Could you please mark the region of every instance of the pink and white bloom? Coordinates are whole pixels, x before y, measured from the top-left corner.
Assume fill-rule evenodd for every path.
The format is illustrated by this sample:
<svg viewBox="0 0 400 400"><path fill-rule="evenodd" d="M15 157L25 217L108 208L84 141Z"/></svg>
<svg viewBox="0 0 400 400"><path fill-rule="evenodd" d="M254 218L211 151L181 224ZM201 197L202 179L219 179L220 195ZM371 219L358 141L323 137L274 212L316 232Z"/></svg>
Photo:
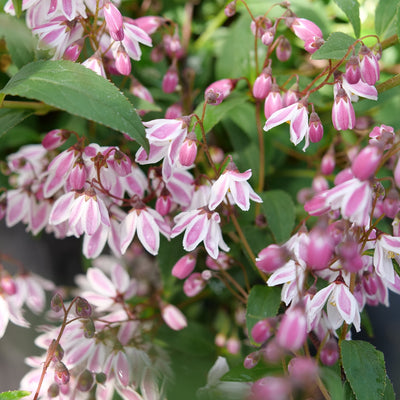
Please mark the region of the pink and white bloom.
<svg viewBox="0 0 400 400"><path fill-rule="evenodd" d="M217 259L219 252L219 248L225 251L229 251L229 248L223 240L220 224L220 217L218 213L209 211L204 208L194 210L186 211L179 214L174 218L175 225L171 234L171 238L173 238L185 231L183 242L184 249L189 252L192 251L203 241L206 249L208 253L212 258Z"/></svg>
<svg viewBox="0 0 400 400"><path fill-rule="evenodd" d="M381 234L377 239L375 243L375 249L373 262L375 269L377 275L385 281L394 284L395 282L395 277L396 273L393 266L393 260L400 262L400 237L396 237L385 234Z"/></svg>
<svg viewBox="0 0 400 400"><path fill-rule="evenodd" d="M294 18L294 20L290 27L294 31L295 35L305 42L305 50L312 54L324 43L322 33L320 29L316 24L309 20L302 18Z"/></svg>
<svg viewBox="0 0 400 400"><path fill-rule="evenodd" d="M295 305L286 310L286 311L279 326L276 336L277 342L282 348L292 351L296 351L300 349L305 342L307 335L307 320L305 310L301 305Z"/></svg>
<svg viewBox="0 0 400 400"><path fill-rule="evenodd" d="M161 314L164 321L170 328L177 331L183 329L187 326L187 322L186 318L182 312L175 306L171 304L168 304L161 309Z"/></svg>
<svg viewBox="0 0 400 400"><path fill-rule="evenodd" d="M267 131L285 122L290 122L290 140L295 145L299 144L305 137L305 144L302 151L305 151L309 144L309 136L308 113L307 103L304 101L299 101L299 102L292 104L287 107L277 110L268 118L263 130Z"/></svg>
<svg viewBox="0 0 400 400"><path fill-rule="evenodd" d="M235 164L231 161L225 170L213 184L211 188L211 193L208 206L211 211L215 209L225 198L226 195L230 195L235 204L244 211L248 211L250 207L250 199L261 204L263 200L256 194L247 181L251 176L252 173L250 169L242 173L239 172Z"/></svg>
<svg viewBox="0 0 400 400"><path fill-rule="evenodd" d="M333 329L338 329L345 321L348 325L353 324L357 332L360 331L360 313L358 304L356 299L347 286L341 277L340 277L323 289L317 292L311 300L308 306L308 312L307 312L310 325L320 320L322 310L327 303L327 317L329 322Z"/></svg>
<svg viewBox="0 0 400 400"><path fill-rule="evenodd" d="M139 44L140 43L150 47L152 46L152 41L150 37L144 30L137 26L133 20L129 18L123 17L123 38L121 43L129 57L136 61L140 60L142 53Z"/></svg>

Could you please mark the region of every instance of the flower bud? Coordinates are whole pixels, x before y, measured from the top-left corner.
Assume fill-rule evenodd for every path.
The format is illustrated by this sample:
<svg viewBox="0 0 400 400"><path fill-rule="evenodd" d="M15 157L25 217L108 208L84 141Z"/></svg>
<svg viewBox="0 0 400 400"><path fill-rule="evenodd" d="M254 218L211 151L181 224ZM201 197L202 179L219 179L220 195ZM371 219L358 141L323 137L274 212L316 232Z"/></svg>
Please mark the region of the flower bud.
<svg viewBox="0 0 400 400"><path fill-rule="evenodd" d="M308 357L303 356L299 356L291 359L288 365L288 370L290 378L294 382L296 386L306 386L315 382L318 377L318 366L315 359Z"/></svg>
<svg viewBox="0 0 400 400"><path fill-rule="evenodd" d="M282 99L283 105L283 107L287 107L295 103L298 103L299 101L299 97L298 93L299 91L299 87L297 83L295 83L290 89L285 92Z"/></svg>
<svg viewBox="0 0 400 400"><path fill-rule="evenodd" d="M129 55L127 53L122 46L119 46L114 55L115 59L115 67L119 74L126 76L129 76L131 72L131 63Z"/></svg>
<svg viewBox="0 0 400 400"><path fill-rule="evenodd" d="M259 99L265 99L270 91L271 89L272 84L271 75L271 69L268 67L263 70L263 71L256 79L253 86L253 94L254 98Z"/></svg>
<svg viewBox="0 0 400 400"><path fill-rule="evenodd" d="M110 2L106 2L103 8L106 25L109 31L111 37L116 41L122 41L124 38L123 24L123 20L122 16L120 12L114 4Z"/></svg>
<svg viewBox="0 0 400 400"><path fill-rule="evenodd" d="M166 324L172 329L177 331L183 329L187 326L187 322L186 318L182 312L176 307L170 304L169 304L162 308L161 313L163 319Z"/></svg>
<svg viewBox="0 0 400 400"><path fill-rule="evenodd" d="M184 279L188 277L193 271L195 267L196 263L196 258L194 254L193 253L189 253L178 260L176 264L174 266L171 272L173 276L177 277L179 279Z"/></svg>
<svg viewBox="0 0 400 400"><path fill-rule="evenodd" d="M260 251L256 260L256 264L257 268L266 273L271 273L285 264L287 257L286 251L281 247L275 244L272 244Z"/></svg>
<svg viewBox="0 0 400 400"><path fill-rule="evenodd" d="M56 130L49 131L45 136L42 141L42 143L43 147L47 150L53 150L57 148L67 141L66 140L70 137L71 132L67 130L63 129L54 129Z"/></svg>
<svg viewBox="0 0 400 400"><path fill-rule="evenodd" d="M398 212L400 208L400 201L398 192L396 189L392 188L393 189L390 189L385 198L383 201L383 211L387 217L394 219L395 217Z"/></svg>
<svg viewBox="0 0 400 400"><path fill-rule="evenodd" d="M211 269L215 271L226 270L231 266L231 257L227 254L224 252L220 251L218 255L217 259L214 259L208 255L206 259L206 266Z"/></svg>
<svg viewBox="0 0 400 400"><path fill-rule="evenodd" d="M306 251L305 258L308 265L311 269L315 270L319 270L327 268L332 257L333 252L334 248L331 238L327 230L319 227L314 227L309 234L309 242L306 247Z"/></svg>
<svg viewBox="0 0 400 400"><path fill-rule="evenodd" d="M314 107L313 110L310 115L309 124L309 136L310 140L312 143L316 143L320 141L322 139L324 131L323 130L323 126L320 119L318 115L314 110Z"/></svg>
<svg viewBox="0 0 400 400"><path fill-rule="evenodd" d="M368 145L363 149L359 152L355 159L353 160L351 169L355 177L361 180L366 180L372 177L375 173L381 161L382 155L382 150L377 146Z"/></svg>
<svg viewBox="0 0 400 400"><path fill-rule="evenodd" d="M55 383L52 383L49 387L47 391L47 393L48 397L53 398L58 397L60 392L59 386Z"/></svg>
<svg viewBox="0 0 400 400"><path fill-rule="evenodd" d="M270 19L269 19L264 16L257 16L254 21L251 22L250 27L252 32L254 36L261 38L266 31L268 29L272 27L272 23Z"/></svg>
<svg viewBox="0 0 400 400"><path fill-rule="evenodd" d="M63 300L60 294L58 293L56 293L51 300L51 301L50 305L52 310L57 313L61 311L63 308Z"/></svg>
<svg viewBox="0 0 400 400"><path fill-rule="evenodd" d="M363 264L362 257L359 251L359 244L355 240L351 239L342 243L339 247L339 254L342 260L342 265L344 269L351 273L355 273L359 271L363 268Z"/></svg>
<svg viewBox="0 0 400 400"><path fill-rule="evenodd" d="M0 286L2 291L8 295L11 296L17 293L17 287L13 278L7 273L2 272L2 276L0 282Z"/></svg>
<svg viewBox="0 0 400 400"><path fill-rule="evenodd" d="M353 129L355 122L355 112L350 100L345 91L341 86L337 91L333 105L332 110L332 121L334 126L336 130L340 131L341 130Z"/></svg>
<svg viewBox="0 0 400 400"><path fill-rule="evenodd" d="M385 150L390 149L394 143L395 135L393 127L382 124L380 127L376 126L372 130L369 134L370 139L369 142L370 145L376 145L380 146Z"/></svg>
<svg viewBox="0 0 400 400"><path fill-rule="evenodd" d="M323 364L328 366L332 366L333 365L338 361L339 357L339 348L337 342L334 338L330 338L325 344L321 350L320 355L320 359Z"/></svg>
<svg viewBox="0 0 400 400"><path fill-rule="evenodd" d="M96 55L93 55L82 63L82 65L89 69L93 71L104 78L106 78L106 74L104 68L102 60Z"/></svg>
<svg viewBox="0 0 400 400"><path fill-rule="evenodd" d="M236 86L238 80L228 79L223 79L215 82L208 86L205 91L205 99L208 104L213 105L219 105L231 92Z"/></svg>
<svg viewBox="0 0 400 400"><path fill-rule="evenodd" d="M192 166L196 158L197 154L197 146L195 133L191 132L184 141L179 152L179 162L180 162L182 166L186 166L188 167Z"/></svg>
<svg viewBox="0 0 400 400"><path fill-rule="evenodd" d="M307 334L307 321L304 308L301 306L295 306L286 310L278 329L276 336L277 342L283 348L294 352L298 350L302 347L306 340Z"/></svg>
<svg viewBox="0 0 400 400"><path fill-rule="evenodd" d="M284 62L288 60L290 58L292 50L291 45L288 39L282 36L281 36L279 40L279 42L276 48L276 56L279 61Z"/></svg>
<svg viewBox="0 0 400 400"><path fill-rule="evenodd" d="M234 337L230 337L226 342L226 348L229 353L234 355L239 353L240 352L241 344L238 338Z"/></svg>
<svg viewBox="0 0 400 400"><path fill-rule="evenodd" d="M321 173L324 175L329 175L333 173L336 164L335 163L335 157L334 153L333 148L330 148L326 154L322 157L321 164Z"/></svg>
<svg viewBox="0 0 400 400"><path fill-rule="evenodd" d="M169 192L165 192L160 195L157 199L155 207L156 211L162 216L166 215L170 212L172 204L171 196Z"/></svg>
<svg viewBox="0 0 400 400"><path fill-rule="evenodd" d="M172 93L175 91L179 81L179 79L176 67L173 64L167 71L165 75L164 76L162 83L162 90L166 93Z"/></svg>
<svg viewBox="0 0 400 400"><path fill-rule="evenodd" d="M164 51L162 46L158 45L159 46L155 46L151 51L150 56L151 60L153 63L157 63L161 62L164 58L165 56Z"/></svg>
<svg viewBox="0 0 400 400"><path fill-rule="evenodd" d="M87 175L85 166L83 161L81 157L79 157L76 161L68 176L67 181L67 186L69 190L79 190L83 189L86 182Z"/></svg>
<svg viewBox="0 0 400 400"><path fill-rule="evenodd" d="M260 344L265 342L271 337L272 331L271 323L270 323L269 319L265 319L258 321L253 327L251 333L251 335L253 339L256 343L260 343Z"/></svg>
<svg viewBox="0 0 400 400"><path fill-rule="evenodd" d="M92 312L92 308L88 301L87 300L79 296L75 298L75 311L78 317L87 318L91 316Z"/></svg>
<svg viewBox="0 0 400 400"><path fill-rule="evenodd" d="M184 55L184 51L178 34L174 34L173 36L168 35L164 35L163 39L163 43L165 51L170 58L174 59L179 59Z"/></svg>
<svg viewBox="0 0 400 400"><path fill-rule="evenodd" d="M92 388L94 381L93 375L90 371L86 370L84 370L80 375L78 379L76 388L81 392L88 392Z"/></svg>
<svg viewBox="0 0 400 400"><path fill-rule="evenodd" d="M270 364L271 363L276 363L280 362L285 355L285 352L283 348L278 343L275 337L267 342L267 344L263 350L263 357L266 363Z"/></svg>
<svg viewBox="0 0 400 400"><path fill-rule="evenodd" d="M277 377L269 376L258 380L252 384L251 389L251 393L249 398L252 400L286 400L290 398L291 388L290 383L287 379L282 377Z"/></svg>
<svg viewBox="0 0 400 400"><path fill-rule="evenodd" d="M187 297L193 297L200 293L204 288L206 284L200 273L192 273L185 281L183 286L183 290Z"/></svg>
<svg viewBox="0 0 400 400"><path fill-rule="evenodd" d="M380 71L379 64L377 58L373 52L366 46L363 44L359 52L360 63L361 79L369 85L374 85L380 78Z"/></svg>
<svg viewBox="0 0 400 400"><path fill-rule="evenodd" d="M264 109L264 113L267 120L275 111L279 110L283 107L283 103L279 87L276 83L272 83L271 90L268 94L265 100Z"/></svg>
<svg viewBox="0 0 400 400"><path fill-rule="evenodd" d="M361 78L361 74L358 57L352 55L346 65L346 71L344 75L344 76L348 83L352 84L356 84Z"/></svg>
<svg viewBox="0 0 400 400"><path fill-rule="evenodd" d="M63 359L64 355L64 351L62 347L59 342L56 345L56 341L53 338L52 346L49 347L51 347L53 346L54 348L52 360L55 362L60 361Z"/></svg>
<svg viewBox="0 0 400 400"><path fill-rule="evenodd" d="M176 119L183 116L183 110L182 105L179 101L178 103L175 103L168 107L165 113L165 118L168 119Z"/></svg>
<svg viewBox="0 0 400 400"><path fill-rule="evenodd" d="M270 46L273 42L275 35L276 31L273 27L268 29L262 34L261 39L262 43L266 46Z"/></svg>
<svg viewBox="0 0 400 400"><path fill-rule="evenodd" d="M60 361L59 361L55 364L54 371L54 378L55 382L59 385L64 385L68 383L70 378L70 374L69 371L65 365L65 364Z"/></svg>
<svg viewBox="0 0 400 400"><path fill-rule="evenodd" d="M96 378L96 382L100 384L104 384L105 383L107 379L107 375L105 373L101 372L100 373L96 373L95 378Z"/></svg>
<svg viewBox="0 0 400 400"><path fill-rule="evenodd" d="M90 338L94 337L95 331L95 326L93 320L89 318L89 319L85 321L83 325L84 335L85 338Z"/></svg>
<svg viewBox="0 0 400 400"><path fill-rule="evenodd" d="M236 11L236 1L231 1L231 2L227 4L224 10L225 15L229 18L235 15Z"/></svg>
<svg viewBox="0 0 400 400"><path fill-rule="evenodd" d="M255 367L258 363L260 359L260 354L257 350L256 352L253 352L247 355L244 360L244 367L247 369L251 369Z"/></svg>

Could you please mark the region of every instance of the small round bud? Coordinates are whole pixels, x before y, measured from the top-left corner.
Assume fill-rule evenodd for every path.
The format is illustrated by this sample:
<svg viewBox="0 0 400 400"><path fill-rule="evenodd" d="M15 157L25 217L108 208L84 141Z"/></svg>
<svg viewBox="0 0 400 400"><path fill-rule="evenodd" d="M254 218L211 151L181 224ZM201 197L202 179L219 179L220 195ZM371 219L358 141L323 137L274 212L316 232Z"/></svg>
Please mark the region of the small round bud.
<svg viewBox="0 0 400 400"><path fill-rule="evenodd" d="M251 333L251 335L256 343L261 343L259 344L266 342L270 337L272 333L271 325L268 319L264 319L259 321L253 326Z"/></svg>
<svg viewBox="0 0 400 400"><path fill-rule="evenodd" d="M334 338L330 338L325 344L320 353L320 359L323 364L329 366L333 365L338 361L339 357L339 348L337 342Z"/></svg>
<svg viewBox="0 0 400 400"><path fill-rule="evenodd" d="M5 293L10 296L15 294L17 291L17 287L14 280L12 278L8 273L5 273L1 278L0 282L0 286L2 290Z"/></svg>
<svg viewBox="0 0 400 400"><path fill-rule="evenodd" d="M70 374L69 371L65 365L65 364L60 361L59 361L55 364L54 373L54 378L55 382L59 385L64 385L68 383L70 378Z"/></svg>
<svg viewBox="0 0 400 400"><path fill-rule="evenodd" d="M292 50L291 45L288 39L282 36L281 36L277 47L276 50L276 57L277 57L279 61L284 62L288 60L290 58Z"/></svg>
<svg viewBox="0 0 400 400"><path fill-rule="evenodd" d="M256 259L256 264L257 268L266 273L271 273L285 264L287 256L286 251L281 247L275 244L272 244L261 250Z"/></svg>
<svg viewBox="0 0 400 400"><path fill-rule="evenodd" d="M226 347L227 351L231 354L237 354L240 352L241 344L238 338L234 337L230 337L226 342Z"/></svg>
<svg viewBox="0 0 400 400"><path fill-rule="evenodd" d="M54 129L56 130L49 131L45 136L42 141L42 143L43 147L47 150L52 150L57 148L63 144L70 137L71 133L70 131L63 129Z"/></svg>
<svg viewBox="0 0 400 400"><path fill-rule="evenodd" d="M162 308L161 313L163 319L166 324L172 329L176 331L184 329L187 325L187 320L184 314L175 306L171 304L169 304Z"/></svg>
<svg viewBox="0 0 400 400"><path fill-rule="evenodd" d="M235 15L236 11L236 1L231 1L231 2L227 4L224 10L225 15L229 18Z"/></svg>
<svg viewBox="0 0 400 400"><path fill-rule="evenodd" d="M202 278L201 273L192 273L185 281L183 286L183 290L187 297L194 297L202 291L206 285L206 281Z"/></svg>
<svg viewBox="0 0 400 400"><path fill-rule="evenodd" d="M244 367L247 369L251 369L255 367L258 363L260 359L260 352L256 351L257 352L253 352L247 355L244 360Z"/></svg>
<svg viewBox="0 0 400 400"><path fill-rule="evenodd" d="M75 309L77 316L81 317L86 318L90 317L92 313L92 308L88 301L85 299L81 297L76 297L75 302Z"/></svg>
<svg viewBox="0 0 400 400"><path fill-rule="evenodd" d="M164 76L162 83L162 90L166 93L173 93L178 85L179 79L177 70L175 66L171 66L167 71L165 75Z"/></svg>
<svg viewBox="0 0 400 400"><path fill-rule="evenodd" d="M57 313L61 311L63 308L63 300L60 294L58 293L56 293L51 300L51 301L50 305L52 310Z"/></svg>
<svg viewBox="0 0 400 400"><path fill-rule="evenodd" d="M194 254L190 253L180 258L174 266L171 272L173 276L177 277L179 279L184 279L188 277L193 271L195 267L196 263L196 258Z"/></svg>
<svg viewBox="0 0 400 400"><path fill-rule="evenodd" d="M86 370L81 373L81 374L78 379L77 386L76 386L79 391L83 392L87 392L92 388L94 381L93 375L90 371Z"/></svg>

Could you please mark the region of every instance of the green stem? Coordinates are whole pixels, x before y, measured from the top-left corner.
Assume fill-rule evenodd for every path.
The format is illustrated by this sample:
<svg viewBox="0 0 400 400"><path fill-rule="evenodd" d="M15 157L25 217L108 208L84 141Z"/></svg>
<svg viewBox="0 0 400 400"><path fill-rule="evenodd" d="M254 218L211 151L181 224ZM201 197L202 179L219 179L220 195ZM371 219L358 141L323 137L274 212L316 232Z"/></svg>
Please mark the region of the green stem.
<svg viewBox="0 0 400 400"><path fill-rule="evenodd" d="M41 102L19 101L11 101L7 100L0 103L0 108L17 109L28 109L33 110L37 113L44 114L50 111L57 110L57 108L48 105Z"/></svg>
<svg viewBox="0 0 400 400"><path fill-rule="evenodd" d="M399 38L397 34L395 34L386 39L381 42L381 45L383 50L387 48L397 44L399 40Z"/></svg>
<svg viewBox="0 0 400 400"><path fill-rule="evenodd" d="M378 93L382 93L388 90L400 85L400 74L397 74L392 77L388 79L384 82L380 83L376 88L378 92Z"/></svg>

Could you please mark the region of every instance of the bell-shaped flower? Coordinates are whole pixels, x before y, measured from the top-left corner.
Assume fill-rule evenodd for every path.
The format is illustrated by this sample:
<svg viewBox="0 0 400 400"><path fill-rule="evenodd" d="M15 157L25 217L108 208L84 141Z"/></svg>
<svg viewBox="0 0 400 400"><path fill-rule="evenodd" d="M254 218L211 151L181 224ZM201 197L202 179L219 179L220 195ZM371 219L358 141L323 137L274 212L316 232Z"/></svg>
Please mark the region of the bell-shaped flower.
<svg viewBox="0 0 400 400"><path fill-rule="evenodd" d="M370 85L374 85L380 78L380 70L378 61L374 53L366 46L363 44L359 52L360 64L361 75L361 79L365 82Z"/></svg>
<svg viewBox="0 0 400 400"><path fill-rule="evenodd" d="M290 122L290 140L295 146L305 138L305 144L302 151L305 151L309 144L309 136L308 113L307 103L306 100L302 100L297 103L292 104L275 112L268 118L264 127L264 131L268 131L276 126L280 125L285 122Z"/></svg>
<svg viewBox="0 0 400 400"><path fill-rule="evenodd" d="M305 50L312 54L323 44L323 37L322 33L320 29L316 24L309 20L303 18L299 18L295 17L290 27L294 31L295 35L305 42Z"/></svg>
<svg viewBox="0 0 400 400"><path fill-rule="evenodd" d="M337 91L332 108L332 121L334 126L336 130L342 130L353 129L355 125L355 113L349 97L344 89L345 88L340 87Z"/></svg>
<svg viewBox="0 0 400 400"><path fill-rule="evenodd" d="M375 243L375 249L373 262L375 269L377 275L385 281L394 284L395 282L395 277L396 273L393 266L393 260L399 263L400 261L400 237L395 237L385 234L381 234L378 238Z"/></svg>
<svg viewBox="0 0 400 400"><path fill-rule="evenodd" d="M210 256L215 259L218 257L219 251L218 247L225 251L229 251L229 248L223 240L220 225L220 215L216 212L211 212L204 208L194 210L186 211L179 214L174 218L175 225L173 229L172 228L171 238L173 238L185 231L183 242L184 249L189 252L194 250L198 246L201 241L204 241L205 248Z"/></svg>
<svg viewBox="0 0 400 400"><path fill-rule="evenodd" d="M251 176L251 170L248 170L243 173L239 172L235 164L231 161L225 170L213 184L211 188L211 194L208 206L210 210L214 210L224 199L228 192L232 196L233 202L237 205L244 211L248 211L250 207L250 199L261 204L262 199L256 194L247 181Z"/></svg>
<svg viewBox="0 0 400 400"><path fill-rule="evenodd" d="M360 331L360 313L358 304L356 299L340 276L335 281L331 283L326 287L317 292L311 300L308 306L308 312L307 312L310 325L319 320L325 304L327 304L327 314L328 320L333 329L337 329L345 322L348 324L353 324L357 332Z"/></svg>
<svg viewBox="0 0 400 400"><path fill-rule="evenodd" d="M121 43L129 57L136 61L140 60L142 52L140 48L139 43L141 43L147 46L152 46L152 41L149 35L143 30L136 25L133 20L125 17L123 20L123 38Z"/></svg>

